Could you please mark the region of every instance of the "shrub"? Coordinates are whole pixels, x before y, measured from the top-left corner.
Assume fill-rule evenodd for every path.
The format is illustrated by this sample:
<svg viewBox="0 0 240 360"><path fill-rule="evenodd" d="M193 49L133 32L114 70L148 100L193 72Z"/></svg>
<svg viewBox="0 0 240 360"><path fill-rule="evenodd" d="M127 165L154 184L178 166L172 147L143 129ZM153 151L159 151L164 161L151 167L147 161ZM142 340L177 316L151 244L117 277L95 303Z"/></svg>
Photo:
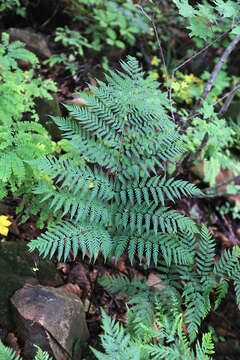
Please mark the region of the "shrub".
<svg viewBox="0 0 240 360"><path fill-rule="evenodd" d="M38 116L35 110L34 98L44 98L51 99L50 91L56 91L56 87L52 81L48 80L43 81L40 77L35 77L34 70L38 65L38 60L34 54L24 48L22 43L18 41L9 43L9 35L3 32L0 47L0 67L1 71L0 76L0 146L1 150L0 159L0 198L5 197L10 189L14 196L19 196L23 194L30 199L32 195L32 185L39 180L39 174L27 161L38 159L49 154L53 153L53 144L47 132L42 125L38 123ZM18 63L23 61L28 70L23 70Z"/></svg>

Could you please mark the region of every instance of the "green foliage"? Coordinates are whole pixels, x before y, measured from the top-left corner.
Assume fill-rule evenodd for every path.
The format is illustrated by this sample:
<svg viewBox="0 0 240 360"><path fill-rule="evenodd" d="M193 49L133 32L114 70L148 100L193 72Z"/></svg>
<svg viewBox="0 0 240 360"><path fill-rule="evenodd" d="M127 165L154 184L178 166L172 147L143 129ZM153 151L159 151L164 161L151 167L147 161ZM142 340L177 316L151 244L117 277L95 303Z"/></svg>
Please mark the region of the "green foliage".
<svg viewBox="0 0 240 360"><path fill-rule="evenodd" d="M153 359L158 360L163 359L176 360L180 359L187 360L192 360L196 358L199 360L210 360L210 355L214 353L213 348L213 343L211 337L211 333L204 334L202 337L202 344L197 341L194 352L190 347L190 345L186 337L183 333L182 326L183 319L181 315L175 313L175 320L169 322L166 317L162 316L156 311L155 315L156 319L155 324L157 328L147 326L143 324L139 324L142 329L142 334L137 334L130 330L133 321L135 321L136 313L130 309L126 320L128 328L124 330L123 326L109 317L102 311L104 335L101 335L101 342L105 353L92 349L97 359L102 360L114 359L119 360L123 359L130 360L147 360Z"/></svg>
<svg viewBox="0 0 240 360"><path fill-rule="evenodd" d="M137 359L162 359L166 358L171 359L194 359L194 351L197 359L209 359L214 350L210 334L203 335L202 346L197 341L195 351L192 345L198 334L201 322L212 309L216 309L227 293L229 281L233 280L238 304L240 299L239 282L240 273L239 258L240 252L239 247L235 247L231 250L225 250L217 264L214 264L215 254L215 244L205 226L202 226L199 239L185 243L192 260L187 264L182 264L175 259L169 266L164 256L157 269L156 279L159 278L160 287L157 285L153 287L147 286L145 281L135 278L131 280L120 276L110 277L105 276L100 279L100 284L112 293L117 293L118 297L125 295L130 308L127 320L127 329L123 330L128 336L127 344L129 349L134 346L139 348L140 354ZM112 322L103 313L103 327L105 332L102 336L102 345L107 355L101 355L94 351L96 356L100 359L108 359L112 351L120 353L120 349L112 349L110 345L114 340L119 330L119 326ZM115 333L108 330L111 326L115 327ZM215 294L215 305L211 300ZM185 333L183 333L183 320L185 324Z"/></svg>
<svg viewBox="0 0 240 360"><path fill-rule="evenodd" d="M22 43L18 41L9 43L9 36L3 32L0 47L0 119L0 147L1 151L0 158L0 198L4 198L9 190L16 196L23 194L29 196L32 192L32 186L39 178L39 173L31 167L28 161L36 160L48 154L53 153L53 146L50 138L46 130L38 122L38 115L36 115L34 98L44 98L51 99L49 91L57 89L52 81L44 81L34 76L34 68L36 68L38 61L35 55L24 48ZM29 63L28 70L23 71L19 66L18 60ZM29 121L26 115L31 118Z"/></svg>
<svg viewBox="0 0 240 360"><path fill-rule="evenodd" d="M199 231L193 221L175 210L170 208L170 204L185 196L193 196L202 193L195 186L184 181L167 177L164 168L166 163L175 159L182 149L179 143L179 138L174 125L165 112L166 98L157 88L158 84L149 77L144 79L142 70L134 58L129 57L127 63L121 64L126 73L112 72L107 77L108 84L99 81L99 87L91 88L93 94L80 94L86 101L87 107L67 106L71 118L53 118L68 139L71 151L66 159L48 158L35 162L38 170L51 181L43 179L34 192L43 195L43 201L48 199L54 212L62 209L62 217L67 216L67 220L49 228L48 232L30 243L30 250L38 249L45 256L58 252L58 258L66 258L72 248L75 257L80 246L84 256L86 249L95 259L101 249L104 257L115 255L117 260L127 248L130 261L137 253L140 262L144 254L149 265L152 258L156 265L159 252L163 252L170 263L172 256L187 262L186 248L178 240L177 232L193 234ZM168 250L170 243L172 252Z"/></svg>
<svg viewBox="0 0 240 360"><path fill-rule="evenodd" d="M184 137L187 149L194 153L199 146L200 146L205 135L207 133L209 137L208 141L201 153L201 155L203 162L204 180L210 184L210 186L214 185L216 181L216 177L221 169L231 169L236 175L239 171L239 163L230 152L229 149L233 141L234 132L230 126L229 127L224 119L218 119L216 112L207 112L207 104L201 111L203 118L197 117L194 119L190 127L188 127L186 134Z"/></svg>
<svg viewBox="0 0 240 360"><path fill-rule="evenodd" d="M232 216L233 219L240 219L240 215L238 203L236 202L233 204L228 201L225 202L225 203L220 206L217 206L216 209L220 214L222 216L228 215ZM238 189L238 186L237 187Z"/></svg>
<svg viewBox="0 0 240 360"><path fill-rule="evenodd" d="M214 0L214 6L206 1L202 4L197 4L194 6L190 5L188 0L173 0L177 7L180 15L186 18L188 22L189 35L192 37L197 37L209 42L213 39L216 32L225 31L233 26L240 13L239 4L236 2L229 0L225 1L221 0ZM236 34L236 29L231 33Z"/></svg>
<svg viewBox="0 0 240 360"><path fill-rule="evenodd" d="M5 9L10 9L16 6L20 6L20 1L18 0L3 0L1 3L0 8L0 12L7 10Z"/></svg>
<svg viewBox="0 0 240 360"><path fill-rule="evenodd" d="M140 35L150 34L150 27L146 22L144 17L132 1L127 1L118 0L106 2L102 0L95 2L80 0L66 1L66 12L73 16L76 24L85 25L81 30L71 30L66 26L63 28L57 28L55 39L56 42L61 42L66 49L64 53L54 54L50 59L44 62L52 66L57 63L63 63L66 69L73 74L77 72L80 57L85 55L87 48L91 49L98 53L107 46L114 47L121 49L125 49L127 44L133 46ZM106 69L107 65L106 57L103 56L102 62Z"/></svg>
<svg viewBox="0 0 240 360"><path fill-rule="evenodd" d="M71 30L66 26L64 28L58 27L56 30L55 42L61 42L66 49L66 53L56 54L49 59L45 61L45 64L49 64L49 66L53 66L57 63L64 63L66 70L68 70L74 75L78 68L79 60L79 56L84 56L84 48L94 48L94 45L90 44L87 38L81 35L79 31ZM69 55L67 56L66 54L67 52Z"/></svg>
<svg viewBox="0 0 240 360"><path fill-rule="evenodd" d="M215 105L218 103L221 107L223 103L221 98L225 91L234 86L234 76L228 74L226 63L221 68L213 82L211 89L208 94L200 109L198 108L198 117L195 117L185 135L185 139L187 146L187 150L195 153L200 147L204 138L208 133L208 139L206 144L199 155L203 163L204 180L211 186L215 184L217 175L221 169L230 169L235 173L239 173L239 164L237 160L231 152L230 149L237 137L237 126L229 126L224 119L219 119ZM179 13L186 21L184 28L190 30L189 34L197 43L201 43L202 47L212 41L224 32L229 30L229 38L232 39L236 36L238 27L236 20L240 10L238 2L230 1L214 1L213 4L206 1L200 4L196 3L191 3L187 0L173 0L178 9ZM205 87L205 82L210 79L211 74L205 70L202 74L197 77L192 74L177 72L172 83L172 91L174 95L174 100L178 103L186 103L190 109L194 105L199 101ZM216 48L220 46L220 41L222 46L226 47L230 42L226 39L224 43L220 40L213 43ZM183 121L189 116L182 105L179 114L181 113ZM213 62L218 63L220 60L216 55ZM189 54L193 55L190 49Z"/></svg>
<svg viewBox="0 0 240 360"><path fill-rule="evenodd" d="M3 345L3 344L0 339L0 359L3 360L21 360L22 358L18 355L15 352L15 351ZM39 347L36 346L37 350L37 354L35 355L34 360L52 360L52 359L47 353L42 351Z"/></svg>

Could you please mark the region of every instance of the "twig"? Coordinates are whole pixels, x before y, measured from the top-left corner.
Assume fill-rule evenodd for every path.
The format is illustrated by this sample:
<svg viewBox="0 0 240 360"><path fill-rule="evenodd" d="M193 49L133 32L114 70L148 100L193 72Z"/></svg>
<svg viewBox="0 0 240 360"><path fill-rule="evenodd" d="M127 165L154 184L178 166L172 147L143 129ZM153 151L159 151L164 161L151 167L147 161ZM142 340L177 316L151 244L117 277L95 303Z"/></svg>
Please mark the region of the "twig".
<svg viewBox="0 0 240 360"><path fill-rule="evenodd" d="M194 198L211 198L224 196L229 195L224 191L211 194L207 193L210 191L215 190L220 187L228 184L234 181L239 180L240 180L240 175L237 175L233 177L215 185L202 190L202 192L205 194L201 195L195 197L194 195ZM240 191L237 191L235 195L240 194Z"/></svg>
<svg viewBox="0 0 240 360"><path fill-rule="evenodd" d="M209 79L201 96L198 104L197 107L200 107L210 91L213 85L215 79L222 67L224 63L233 50L240 40L240 34L234 38L225 50L222 55L220 59L215 66Z"/></svg>
<svg viewBox="0 0 240 360"><path fill-rule="evenodd" d="M194 59L209 48L210 47L219 40L226 36L226 35L230 33L230 32L235 26L239 24L239 22L234 26L233 26L227 30L227 31L220 35L215 38L211 43L207 45L202 49L179 65L174 69L172 74L170 87L169 92L169 99L171 112L172 118L174 121L175 123L175 117L173 112L172 99L172 86L175 75L175 74L179 69L183 67L188 63ZM196 114L191 114L190 115L188 119L185 124L184 129L186 129L189 125L185 126L188 121L196 116ZM194 110L194 113L197 109L196 107Z"/></svg>
<svg viewBox="0 0 240 360"><path fill-rule="evenodd" d="M229 97L234 93L234 95L235 95L237 91L240 87L240 81L239 81L232 90L216 101L213 105L213 107L214 107L224 100L225 99ZM188 120L191 120L197 116L201 115L200 114L200 112L197 112L193 114L188 117ZM222 114L223 113L227 111L227 108L225 111L221 111L221 109L218 114L218 116L219 118ZM180 130L180 134L182 131L184 130ZM231 100L232 102L232 99Z"/></svg>
<svg viewBox="0 0 240 360"><path fill-rule="evenodd" d="M228 96L225 102L221 108L218 114L219 117L228 110L229 107L235 95L240 87L240 79L235 86L228 95Z"/></svg>
<svg viewBox="0 0 240 360"><path fill-rule="evenodd" d="M163 51L161 44L161 43L156 26L155 22L154 21L146 12L142 7L143 6L139 5L138 6L144 15L151 23L153 27L156 38L158 45L164 68L164 71L166 79L167 85L167 89L169 88L168 83L168 74L165 59Z"/></svg>
<svg viewBox="0 0 240 360"><path fill-rule="evenodd" d="M222 67L227 58L240 40L240 35L237 35L232 41L227 48L226 48L217 64L216 64L201 96L198 102L194 108L193 111L188 118L184 125L181 131L185 131L191 124L194 117L195 118L198 114L198 112L196 112L201 106L208 94L210 92L213 85L215 79ZM227 33L229 32L233 28L229 29Z"/></svg>
<svg viewBox="0 0 240 360"><path fill-rule="evenodd" d="M220 187L230 183L239 179L240 179L240 175L237 175L233 177L222 182L215 185L211 187L209 187L203 190L204 191L206 192L214 190Z"/></svg>
<svg viewBox="0 0 240 360"><path fill-rule="evenodd" d="M59 4L57 4L56 8L55 8L53 13L50 17L50 18L47 19L44 23L40 25L39 29L42 29L48 25L50 21L54 18L57 13L59 9Z"/></svg>
<svg viewBox="0 0 240 360"><path fill-rule="evenodd" d="M201 153L201 152L207 143L209 138L209 136L207 132L206 132L203 138L201 143L194 153L190 155L190 156L186 162L186 166L189 168L191 165L198 157Z"/></svg>

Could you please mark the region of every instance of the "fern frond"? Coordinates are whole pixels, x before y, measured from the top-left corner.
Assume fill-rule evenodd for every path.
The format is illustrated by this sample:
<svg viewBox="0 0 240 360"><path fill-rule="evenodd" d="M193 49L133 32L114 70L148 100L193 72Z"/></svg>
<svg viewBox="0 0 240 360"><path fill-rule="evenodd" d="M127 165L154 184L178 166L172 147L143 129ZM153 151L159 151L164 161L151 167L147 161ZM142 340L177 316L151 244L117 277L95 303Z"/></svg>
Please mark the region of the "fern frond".
<svg viewBox="0 0 240 360"><path fill-rule="evenodd" d="M21 359L19 355L16 354L14 350L9 348L9 347L4 346L1 340L0 341L0 359L3 360L19 360Z"/></svg>
<svg viewBox="0 0 240 360"><path fill-rule="evenodd" d="M101 335L102 346L106 352L106 355L92 348L91 348L95 356L100 360L105 360L109 359L122 360L123 358L127 360L141 360L140 355L140 349L132 343L129 335L125 331L121 325L113 320L102 311L102 315L103 327L105 332L104 335Z"/></svg>
<svg viewBox="0 0 240 360"><path fill-rule="evenodd" d="M203 287L209 287L210 283L210 279L209 276L212 271L213 271L213 267L215 255L215 245L214 241L211 236L206 227L203 225L201 229L199 245L199 249L197 253L196 260L197 267L196 271L199 276L201 276L201 280L200 280Z"/></svg>
<svg viewBox="0 0 240 360"><path fill-rule="evenodd" d="M141 280L135 276L131 281L126 277L117 276L103 275L99 281L99 284L104 287L112 293L116 294L117 298L121 297L125 294L128 300L130 298L138 292L138 290L143 290L141 291L147 292L149 287L148 286L144 284L143 280Z"/></svg>
<svg viewBox="0 0 240 360"><path fill-rule="evenodd" d="M83 257L85 256L86 250L88 250L91 258L96 258L100 250L101 250L105 258L108 256L112 249L112 241L109 233L100 226L96 225L95 226L91 225L67 222L65 221L58 225L53 226L44 234L43 234L35 240L31 241L28 245L31 252L37 249L43 257L49 256L51 259L57 250L59 262L62 256L65 262L66 260L71 250L72 250L74 259L76 258L79 248L82 248Z"/></svg>
<svg viewBox="0 0 240 360"><path fill-rule="evenodd" d="M37 349L37 354L35 356L34 360L53 360L52 357L50 357L48 353L44 351L43 351L39 348L41 347L35 346Z"/></svg>
<svg viewBox="0 0 240 360"><path fill-rule="evenodd" d="M147 177L142 179L140 183L136 181L128 184L125 182L120 189L119 193L116 197L117 202L125 204L129 201L133 205L136 201L139 205L145 200L149 205L150 201L151 196L156 204L160 202L164 207L165 203L165 197L174 202L174 199L181 199L182 196L195 196L201 194L201 191L192 184L182 180L175 180L171 178L167 180L165 176L163 177L155 176L150 178Z"/></svg>
<svg viewBox="0 0 240 360"><path fill-rule="evenodd" d="M204 319L211 308L210 304L209 293L201 293L201 288L200 283L196 287L196 280L194 284L190 282L185 286L183 293L184 298L185 296L186 308L186 321L188 325L188 332L191 343L194 341L198 333L198 329L200 325L202 320Z"/></svg>
<svg viewBox="0 0 240 360"><path fill-rule="evenodd" d="M216 295L217 297L215 301L214 310L216 310L219 306L222 300L226 295L228 291L229 285L227 281L222 279L220 283L216 285Z"/></svg>
<svg viewBox="0 0 240 360"><path fill-rule="evenodd" d="M221 256L219 260L215 265L213 271L216 276L220 276L224 278L236 279L236 280L240 278L240 267L239 262L240 252L240 248L236 246L235 246L231 249L226 249Z"/></svg>
<svg viewBox="0 0 240 360"><path fill-rule="evenodd" d="M199 341L197 341L196 348L196 355L198 360L211 360L211 358L212 357L208 356L214 354L214 345L210 331L209 333L203 334L202 341L202 345L199 344Z"/></svg>

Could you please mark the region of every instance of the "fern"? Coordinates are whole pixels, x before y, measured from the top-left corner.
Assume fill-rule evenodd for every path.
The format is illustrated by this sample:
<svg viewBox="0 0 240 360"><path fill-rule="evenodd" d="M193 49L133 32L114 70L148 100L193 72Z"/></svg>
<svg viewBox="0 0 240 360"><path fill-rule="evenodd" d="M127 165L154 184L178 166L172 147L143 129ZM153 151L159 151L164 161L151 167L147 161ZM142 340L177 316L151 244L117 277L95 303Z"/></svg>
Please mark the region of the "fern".
<svg viewBox="0 0 240 360"><path fill-rule="evenodd" d="M34 202L32 192L32 188L40 178L38 171L31 166L30 161L37 160L55 151L49 135L42 125L37 123L38 119L35 108L35 98L44 98L51 99L50 90L56 91L54 83L50 81L44 81L34 76L34 70L38 65L38 60L35 55L23 47L22 43L18 41L10 43L8 34L2 32L0 47L0 151L0 199L5 197L9 191L16 197L24 195L21 211L24 213L23 221L27 219L28 215L31 211L41 215L39 225L43 225L43 218L49 217L48 212L43 210L39 207L37 213L36 212L36 206L31 206ZM19 65L19 61L25 61L28 65L28 69L23 71ZM23 120L26 113L30 119L26 121Z"/></svg>
<svg viewBox="0 0 240 360"><path fill-rule="evenodd" d="M4 345L0 339L0 359L3 360L20 360L22 359L19 355L18 356L14 350L5 346ZM37 352L34 358L34 360L52 360L52 358L47 354L48 353L43 351L37 346L36 345L37 351Z"/></svg>
<svg viewBox="0 0 240 360"><path fill-rule="evenodd" d="M51 98L48 90L56 88L50 83L47 85L42 81L33 78L33 68L37 66L38 60L34 54L24 48L22 43L18 41L9 43L9 35L3 32L0 47L0 66L1 70L0 83L0 147L1 151L0 160L0 176L1 188L4 189L0 196L5 196L7 186L12 192L16 192L24 182L28 182L31 190L31 184L36 175L26 161L36 159L52 152L52 147L50 139L45 129L39 124L33 121L22 121L23 114L28 111L32 116L34 120L39 119L34 109L35 105L34 100L35 97L42 97ZM23 72L18 64L18 60L28 62L30 67L28 71Z"/></svg>
<svg viewBox="0 0 240 360"><path fill-rule="evenodd" d="M216 292L215 310L227 293L229 280L233 280L237 298L238 306L240 293L239 288L239 278L240 274L239 263L239 249L234 247L232 251L227 250L223 252L222 258L215 265L215 243L204 225L199 232L199 239L190 241L190 245L188 259L185 263L174 254L171 261L171 253L174 247L170 249L162 251L161 261L158 256L158 264L157 268L158 272L160 287L153 288L146 285L145 281L135 278L131 280L121 277L109 277L105 276L100 280L100 284L108 289L111 293L115 293L119 296L125 295L133 313L134 321L129 324L129 331L134 330L137 337L142 331L142 327L146 323L147 319L152 319L149 323L153 324L153 314L155 321L159 317L160 324L163 318L167 321L171 323L176 319L176 314L184 316L184 320L187 326L187 341L190 346L197 337L202 321L212 309L211 296ZM207 359L208 353L200 347L198 351L200 358ZM160 358L161 351L164 353L171 350L161 349L154 349ZM188 248L182 235L182 247Z"/></svg>
<svg viewBox="0 0 240 360"><path fill-rule="evenodd" d="M147 326L142 325L143 332L137 336L132 334L131 327L131 321L136 314L129 311L127 318L128 329L124 329L120 324L110 318L102 311L104 335L100 335L105 354L95 349L92 350L97 359L102 360L114 359L139 360L158 360L163 359L176 360L180 359L187 360L194 360L195 356L193 351L190 349L190 345L182 331L182 317L178 315L173 322L168 322L167 317L162 317L159 331L153 328L151 329ZM214 354L211 333L203 334L201 346L198 340L196 347L196 358L200 360L210 360L209 355Z"/></svg>
<svg viewBox="0 0 240 360"><path fill-rule="evenodd" d="M130 360L140 360L140 350L130 342L130 336L125 333L123 327L110 318L102 311L103 325L105 332L104 336L102 338L102 343L103 347L107 350L107 354L103 355L97 350L93 349L95 356L100 360L104 359L109 360L113 358L117 360L127 359Z"/></svg>
<svg viewBox="0 0 240 360"><path fill-rule="evenodd" d="M66 136L66 153L63 158L46 157L29 163L42 174L42 180L33 191L49 204L53 212L61 212L61 220L56 224L48 228L47 232L29 243L30 252L38 248L40 255L52 257L57 253L58 260L67 258L70 253L75 259L80 248L84 257L86 250L94 260L101 251L105 259L115 257L116 262L123 253L127 253L131 262L136 258L150 266L152 261L155 265L163 285L161 289L151 289L137 279L129 280L122 278L104 278L101 283L109 290L121 295L126 294L135 320L130 315L129 330L134 340L128 337L125 344L125 350L119 348L120 354L126 350L130 359L134 354L133 350L145 332L146 339L152 339L152 324L157 317L171 347L160 344L152 349L147 341L140 349L139 358L150 356L154 358L180 358L193 359L192 344L196 339L202 321L211 310L211 294L217 289L216 307L226 293L226 286L220 289L220 281L234 281L238 304L240 295L238 283L240 274L239 261L239 248L225 251L219 261L215 265L215 243L205 226L200 229L195 222L170 206L184 196L197 196L202 193L193 185L185 181L170 177L165 170L168 162L174 162L182 151L181 139L172 121L168 118L164 98L154 81L145 77L135 58L128 57L127 62L120 65L125 72L116 71L107 76L107 83L99 82L99 87L91 87L92 94L80 94L86 101L86 107L68 106L70 118L53 118ZM113 329L114 336L106 335L107 359L117 349L114 344L110 347L111 341L124 337L125 330L111 323L105 325ZM197 343L196 351L201 359L208 359L210 348L205 337L202 344ZM176 317L184 320L187 326L187 336L177 334ZM103 356L98 352L99 359Z"/></svg>
<svg viewBox="0 0 240 360"><path fill-rule="evenodd" d="M158 84L150 78L144 78L144 74L134 58L128 57L127 62L120 63L124 72L116 71L106 76L108 84L99 81L99 87L91 88L92 94L80 94L86 101L87 107L67 106L70 118L53 118L63 132L69 147L69 153L62 159L48 157L36 162L30 162L49 180L40 182L34 190L35 194L42 195L43 201L48 201L54 212L62 210L62 217L67 216L70 220L48 229L47 233L30 244L30 250L38 248L44 256L52 256L57 250L59 259L63 256L65 260L71 249L75 258L78 247L82 249L84 255L87 248L92 258L96 257L101 249L105 257L115 255L117 259L127 249L131 262L137 252L140 262L145 255L149 265L152 260L156 263L162 251L170 264L173 258L182 264L191 261L185 248L178 241L178 233L196 234L198 230L194 222L177 211L170 208L171 203L186 196L195 196L201 193L195 186L185 181L168 177L164 171L166 163L175 159L183 150L179 136L173 123L167 116L165 98L157 88ZM172 252L166 251L172 245ZM73 235L68 237L68 232Z"/></svg>
<svg viewBox="0 0 240 360"><path fill-rule="evenodd" d="M0 359L3 360L20 360L20 356L15 353L14 350L11 349L7 347L5 347L1 341L0 339Z"/></svg>

